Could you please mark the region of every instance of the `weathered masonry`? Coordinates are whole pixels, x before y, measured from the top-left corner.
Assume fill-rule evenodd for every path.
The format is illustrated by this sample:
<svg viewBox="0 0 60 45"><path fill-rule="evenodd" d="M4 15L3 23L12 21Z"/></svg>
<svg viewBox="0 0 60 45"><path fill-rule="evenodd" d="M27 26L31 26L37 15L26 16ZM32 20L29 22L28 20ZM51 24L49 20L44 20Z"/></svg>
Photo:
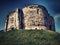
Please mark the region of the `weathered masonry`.
<svg viewBox="0 0 60 45"><path fill-rule="evenodd" d="M22 10L17 8L17 9L9 13L9 16L8 14L7 19L5 25L5 30L3 31L8 31L12 29L40 29L47 30L51 30L55 31L55 25L54 18L51 16L50 15L45 7L40 5L36 5L32 4L34 5L30 5L23 8Z"/></svg>

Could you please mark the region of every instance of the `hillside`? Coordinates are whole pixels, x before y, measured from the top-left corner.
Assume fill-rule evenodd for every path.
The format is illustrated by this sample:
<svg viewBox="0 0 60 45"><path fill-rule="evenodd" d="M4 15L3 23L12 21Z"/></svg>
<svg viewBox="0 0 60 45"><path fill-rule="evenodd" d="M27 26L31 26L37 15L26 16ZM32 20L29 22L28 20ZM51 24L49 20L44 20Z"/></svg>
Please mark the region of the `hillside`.
<svg viewBox="0 0 60 45"><path fill-rule="evenodd" d="M13 31L5 32L0 32L0 45L60 45L60 34L56 32L43 30L11 30Z"/></svg>

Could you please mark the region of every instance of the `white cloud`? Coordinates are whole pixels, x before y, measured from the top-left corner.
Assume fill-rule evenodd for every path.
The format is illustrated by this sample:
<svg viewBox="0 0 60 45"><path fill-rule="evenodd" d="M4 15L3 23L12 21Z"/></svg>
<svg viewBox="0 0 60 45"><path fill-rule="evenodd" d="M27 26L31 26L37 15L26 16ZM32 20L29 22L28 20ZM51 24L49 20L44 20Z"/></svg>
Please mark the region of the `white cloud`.
<svg viewBox="0 0 60 45"><path fill-rule="evenodd" d="M53 18L55 19L60 18L60 14L55 14L57 15Z"/></svg>
<svg viewBox="0 0 60 45"><path fill-rule="evenodd" d="M60 22L59 24L60 20L60 14L56 14L56 16L54 16L55 22L56 33L57 32L59 32L60 34L60 24L59 26Z"/></svg>
<svg viewBox="0 0 60 45"><path fill-rule="evenodd" d="M55 22L59 20L60 22L59 18L60 20L60 14L57 14L54 16Z"/></svg>

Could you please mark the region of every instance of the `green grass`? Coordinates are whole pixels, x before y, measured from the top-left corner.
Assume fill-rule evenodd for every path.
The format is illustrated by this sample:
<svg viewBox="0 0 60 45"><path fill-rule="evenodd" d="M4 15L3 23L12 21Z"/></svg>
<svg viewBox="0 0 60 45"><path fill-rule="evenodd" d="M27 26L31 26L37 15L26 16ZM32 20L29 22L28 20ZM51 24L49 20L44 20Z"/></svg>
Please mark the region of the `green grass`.
<svg viewBox="0 0 60 45"><path fill-rule="evenodd" d="M4 32L0 32L0 45L60 45L60 33L50 31L40 30L11 30L13 31Z"/></svg>

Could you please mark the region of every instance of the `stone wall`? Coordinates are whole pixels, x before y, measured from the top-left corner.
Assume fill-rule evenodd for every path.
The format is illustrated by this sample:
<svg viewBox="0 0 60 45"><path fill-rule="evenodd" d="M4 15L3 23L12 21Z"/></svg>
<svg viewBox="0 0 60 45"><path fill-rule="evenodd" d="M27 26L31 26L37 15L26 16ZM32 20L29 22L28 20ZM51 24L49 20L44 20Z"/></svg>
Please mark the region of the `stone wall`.
<svg viewBox="0 0 60 45"><path fill-rule="evenodd" d="M54 20L52 16L51 17L45 7L38 5L31 5L29 6L25 6L27 7L23 8L24 18L25 29L36 29L37 27L37 29L50 30L56 30L54 29L55 27Z"/></svg>
<svg viewBox="0 0 60 45"><path fill-rule="evenodd" d="M5 30L10 31L8 30L15 29L19 29L20 25L19 27L20 23L19 24L20 21L18 15L19 15L18 10L17 8L15 11L10 12L7 18L5 25Z"/></svg>

